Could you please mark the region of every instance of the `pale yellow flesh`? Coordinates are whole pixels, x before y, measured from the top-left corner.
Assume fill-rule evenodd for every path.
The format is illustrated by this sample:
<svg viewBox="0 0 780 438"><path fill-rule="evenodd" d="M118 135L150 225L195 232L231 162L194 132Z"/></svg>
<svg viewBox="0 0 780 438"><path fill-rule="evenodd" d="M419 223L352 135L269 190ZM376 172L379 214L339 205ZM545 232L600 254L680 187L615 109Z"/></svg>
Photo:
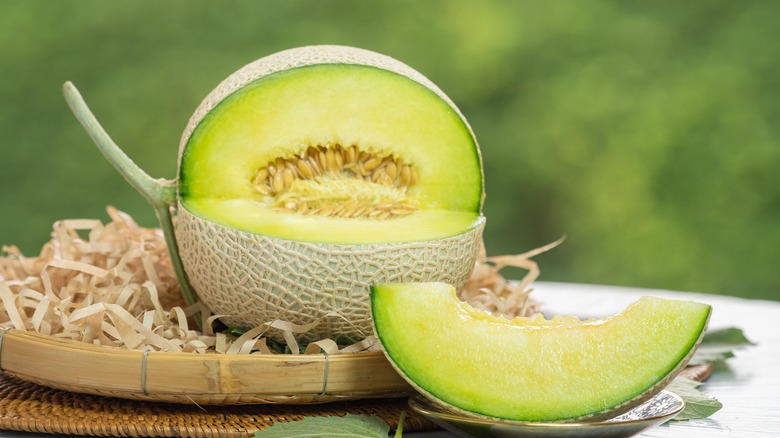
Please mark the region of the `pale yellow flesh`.
<svg viewBox="0 0 780 438"><path fill-rule="evenodd" d="M375 285L372 295L372 307L377 333L388 355L405 376L424 391L441 400L464 410L495 417L538 421L574 418L604 411L632 399L655 385L678 366L695 345L705 328L710 308L703 304L646 297L616 316L602 320L582 321L574 317L559 317L551 320L519 318L510 322L475 309L457 300L453 287L441 284Z"/></svg>
<svg viewBox="0 0 780 438"><path fill-rule="evenodd" d="M476 226L482 219L469 212L441 210L431 210L419 211L409 216L384 220L352 218L328 218L278 212L258 204L260 201L236 199L231 200L207 199L185 200L183 205L190 211L198 216L219 222L236 229L256 234L271 235L285 239L311 242L350 243L355 244L380 242L385 243L433 240L456 235Z"/></svg>
<svg viewBox="0 0 780 438"><path fill-rule="evenodd" d="M267 77L225 100L206 117L193 133L182 158L182 190L186 197L209 197L226 198L245 197L253 192L251 182L257 169L278 157L288 157L304 152L308 146L326 146L338 143L346 147L355 144L363 150L382 156L393 155L417 167L420 181L417 186L429 203L452 209L477 210L481 201L481 167L474 140L460 117L431 91L399 75L368 67L325 65L295 69Z"/></svg>
<svg viewBox="0 0 780 438"><path fill-rule="evenodd" d="M195 129L183 153L180 171L180 193L183 203L191 212L238 229L290 239L338 243L375 243L433 239L458 234L468 229L480 215L482 196L482 171L477 145L467 125L451 107L433 92L402 76L375 68L355 65L318 65L290 70L269 76L247 86L218 105ZM345 148L355 144L362 150L379 157L392 156L415 168L418 182L390 196L399 203L408 203L420 210L403 219L393 218L374 225L360 219L331 220L325 221L294 214L288 217L271 211L250 211L252 207L270 206L274 201L256 191L252 183L258 170L279 157L287 159L301 155L311 146L331 147L337 143ZM354 193L337 184L321 188L324 194ZM299 198L309 196L314 190L296 185L291 192Z"/></svg>

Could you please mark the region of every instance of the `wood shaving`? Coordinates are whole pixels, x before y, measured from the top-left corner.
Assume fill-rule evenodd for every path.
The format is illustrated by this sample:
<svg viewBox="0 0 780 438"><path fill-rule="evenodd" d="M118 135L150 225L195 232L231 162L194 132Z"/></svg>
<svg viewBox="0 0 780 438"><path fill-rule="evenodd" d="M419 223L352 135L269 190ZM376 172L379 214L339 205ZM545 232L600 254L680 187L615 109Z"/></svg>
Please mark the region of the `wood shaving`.
<svg viewBox="0 0 780 438"><path fill-rule="evenodd" d="M502 316L508 319L519 317L534 317L540 313L541 303L531 297L532 290L531 286L541 273L537 263L530 259L557 246L565 239L561 238L557 241L536 249L520 254L488 257L483 242L475 264L475 269L460 295L462 300L477 308L485 310L495 315ZM528 271L520 281L507 281L499 271L508 266L524 269Z"/></svg>
<svg viewBox="0 0 780 438"><path fill-rule="evenodd" d="M128 214L108 206L109 223L105 225L98 220L64 220L54 223L51 240L45 244L37 257L25 257L16 246L2 246L5 256L0 257L0 328L12 328L99 345L137 350L227 354L273 353L264 334L277 329L287 341L287 349L294 354L356 352L378 348L373 336L344 346L331 339L323 339L301 347L295 340L294 334L305 333L315 327L320 321L301 326L284 321L271 321L237 336L212 330L218 315L213 315L202 305L185 306L161 229L140 227ZM483 244L472 276L459 297L472 305L503 317L534 316L541 305L530 297L530 285L539 276L539 268L531 257L557 246L558 242L515 256L487 257ZM508 265L529 270L520 282L508 282L499 272ZM201 331L195 322L199 316Z"/></svg>

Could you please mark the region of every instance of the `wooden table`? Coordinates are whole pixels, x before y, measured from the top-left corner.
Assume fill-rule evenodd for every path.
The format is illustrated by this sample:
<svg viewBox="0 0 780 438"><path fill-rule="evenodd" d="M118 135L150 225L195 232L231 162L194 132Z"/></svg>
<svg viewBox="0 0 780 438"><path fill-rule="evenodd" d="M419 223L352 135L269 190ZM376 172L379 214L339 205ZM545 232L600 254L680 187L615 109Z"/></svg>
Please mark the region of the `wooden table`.
<svg viewBox="0 0 780 438"><path fill-rule="evenodd" d="M540 282L535 285L534 297L544 303L545 314L572 314L584 316L602 316L615 314L643 295L654 295L671 298L695 300L713 305L713 311L709 328L714 329L734 326L743 329L747 337L758 345L735 352L737 357L728 360L729 370L715 372L700 389L714 396L723 403L723 408L708 419L674 422L668 423L639 435L643 437L733 437L740 438L763 437L780 437L780 302L745 299L704 294L633 288L559 283ZM444 431L403 434L411 438L449 438L455 436Z"/></svg>

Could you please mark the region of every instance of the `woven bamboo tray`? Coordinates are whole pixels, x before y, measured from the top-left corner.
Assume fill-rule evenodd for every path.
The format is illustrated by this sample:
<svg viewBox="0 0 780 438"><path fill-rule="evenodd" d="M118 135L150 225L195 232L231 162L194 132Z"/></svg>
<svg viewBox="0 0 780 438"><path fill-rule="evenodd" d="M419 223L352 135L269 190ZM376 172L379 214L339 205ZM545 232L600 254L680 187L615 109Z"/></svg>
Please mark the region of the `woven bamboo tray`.
<svg viewBox="0 0 780 438"><path fill-rule="evenodd" d="M374 399L355 401L342 401L323 404L291 405L253 405L199 406L192 404L156 403L76 393L49 388L24 381L0 373L0 437L7 430L55 434L125 437L251 438L255 431L269 427L277 423L302 420L306 417L334 417L352 414L379 417L393 429L397 428L402 412L406 411L403 431L421 431L437 429L433 423L408 408L407 398Z"/></svg>
<svg viewBox="0 0 780 438"><path fill-rule="evenodd" d="M101 395L144 401L208 404L307 404L359 399L400 397L412 394L413 390L396 372L380 351L326 355L256 354L244 355L144 352L95 345L17 330L0 331L0 370L20 379L46 386L78 393Z"/></svg>

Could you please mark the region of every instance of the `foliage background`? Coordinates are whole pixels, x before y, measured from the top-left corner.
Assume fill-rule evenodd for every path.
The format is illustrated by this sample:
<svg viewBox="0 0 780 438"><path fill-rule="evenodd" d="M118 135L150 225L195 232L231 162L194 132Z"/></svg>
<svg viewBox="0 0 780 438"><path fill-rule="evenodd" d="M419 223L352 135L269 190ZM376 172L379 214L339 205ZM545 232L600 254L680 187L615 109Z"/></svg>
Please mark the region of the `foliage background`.
<svg viewBox="0 0 780 438"><path fill-rule="evenodd" d="M463 1L136 1L132 2L5 0L0 1L0 244L18 244L27 254L36 254L56 219L82 217L106 219L105 206L111 204L131 213L142 225L156 225L151 209L102 158L71 115L61 96L61 83L72 79L111 135L139 165L155 177L174 177L178 139L194 107L221 79L249 61L286 48L310 44L347 44L375 50L405 61L437 83L461 108L481 140L486 174L487 245L490 254L518 253L567 235L565 244L539 258L543 280L582 282L687 290L780 300L780 98L780 2L709 0L694 2L593 1L589 2Z"/></svg>

